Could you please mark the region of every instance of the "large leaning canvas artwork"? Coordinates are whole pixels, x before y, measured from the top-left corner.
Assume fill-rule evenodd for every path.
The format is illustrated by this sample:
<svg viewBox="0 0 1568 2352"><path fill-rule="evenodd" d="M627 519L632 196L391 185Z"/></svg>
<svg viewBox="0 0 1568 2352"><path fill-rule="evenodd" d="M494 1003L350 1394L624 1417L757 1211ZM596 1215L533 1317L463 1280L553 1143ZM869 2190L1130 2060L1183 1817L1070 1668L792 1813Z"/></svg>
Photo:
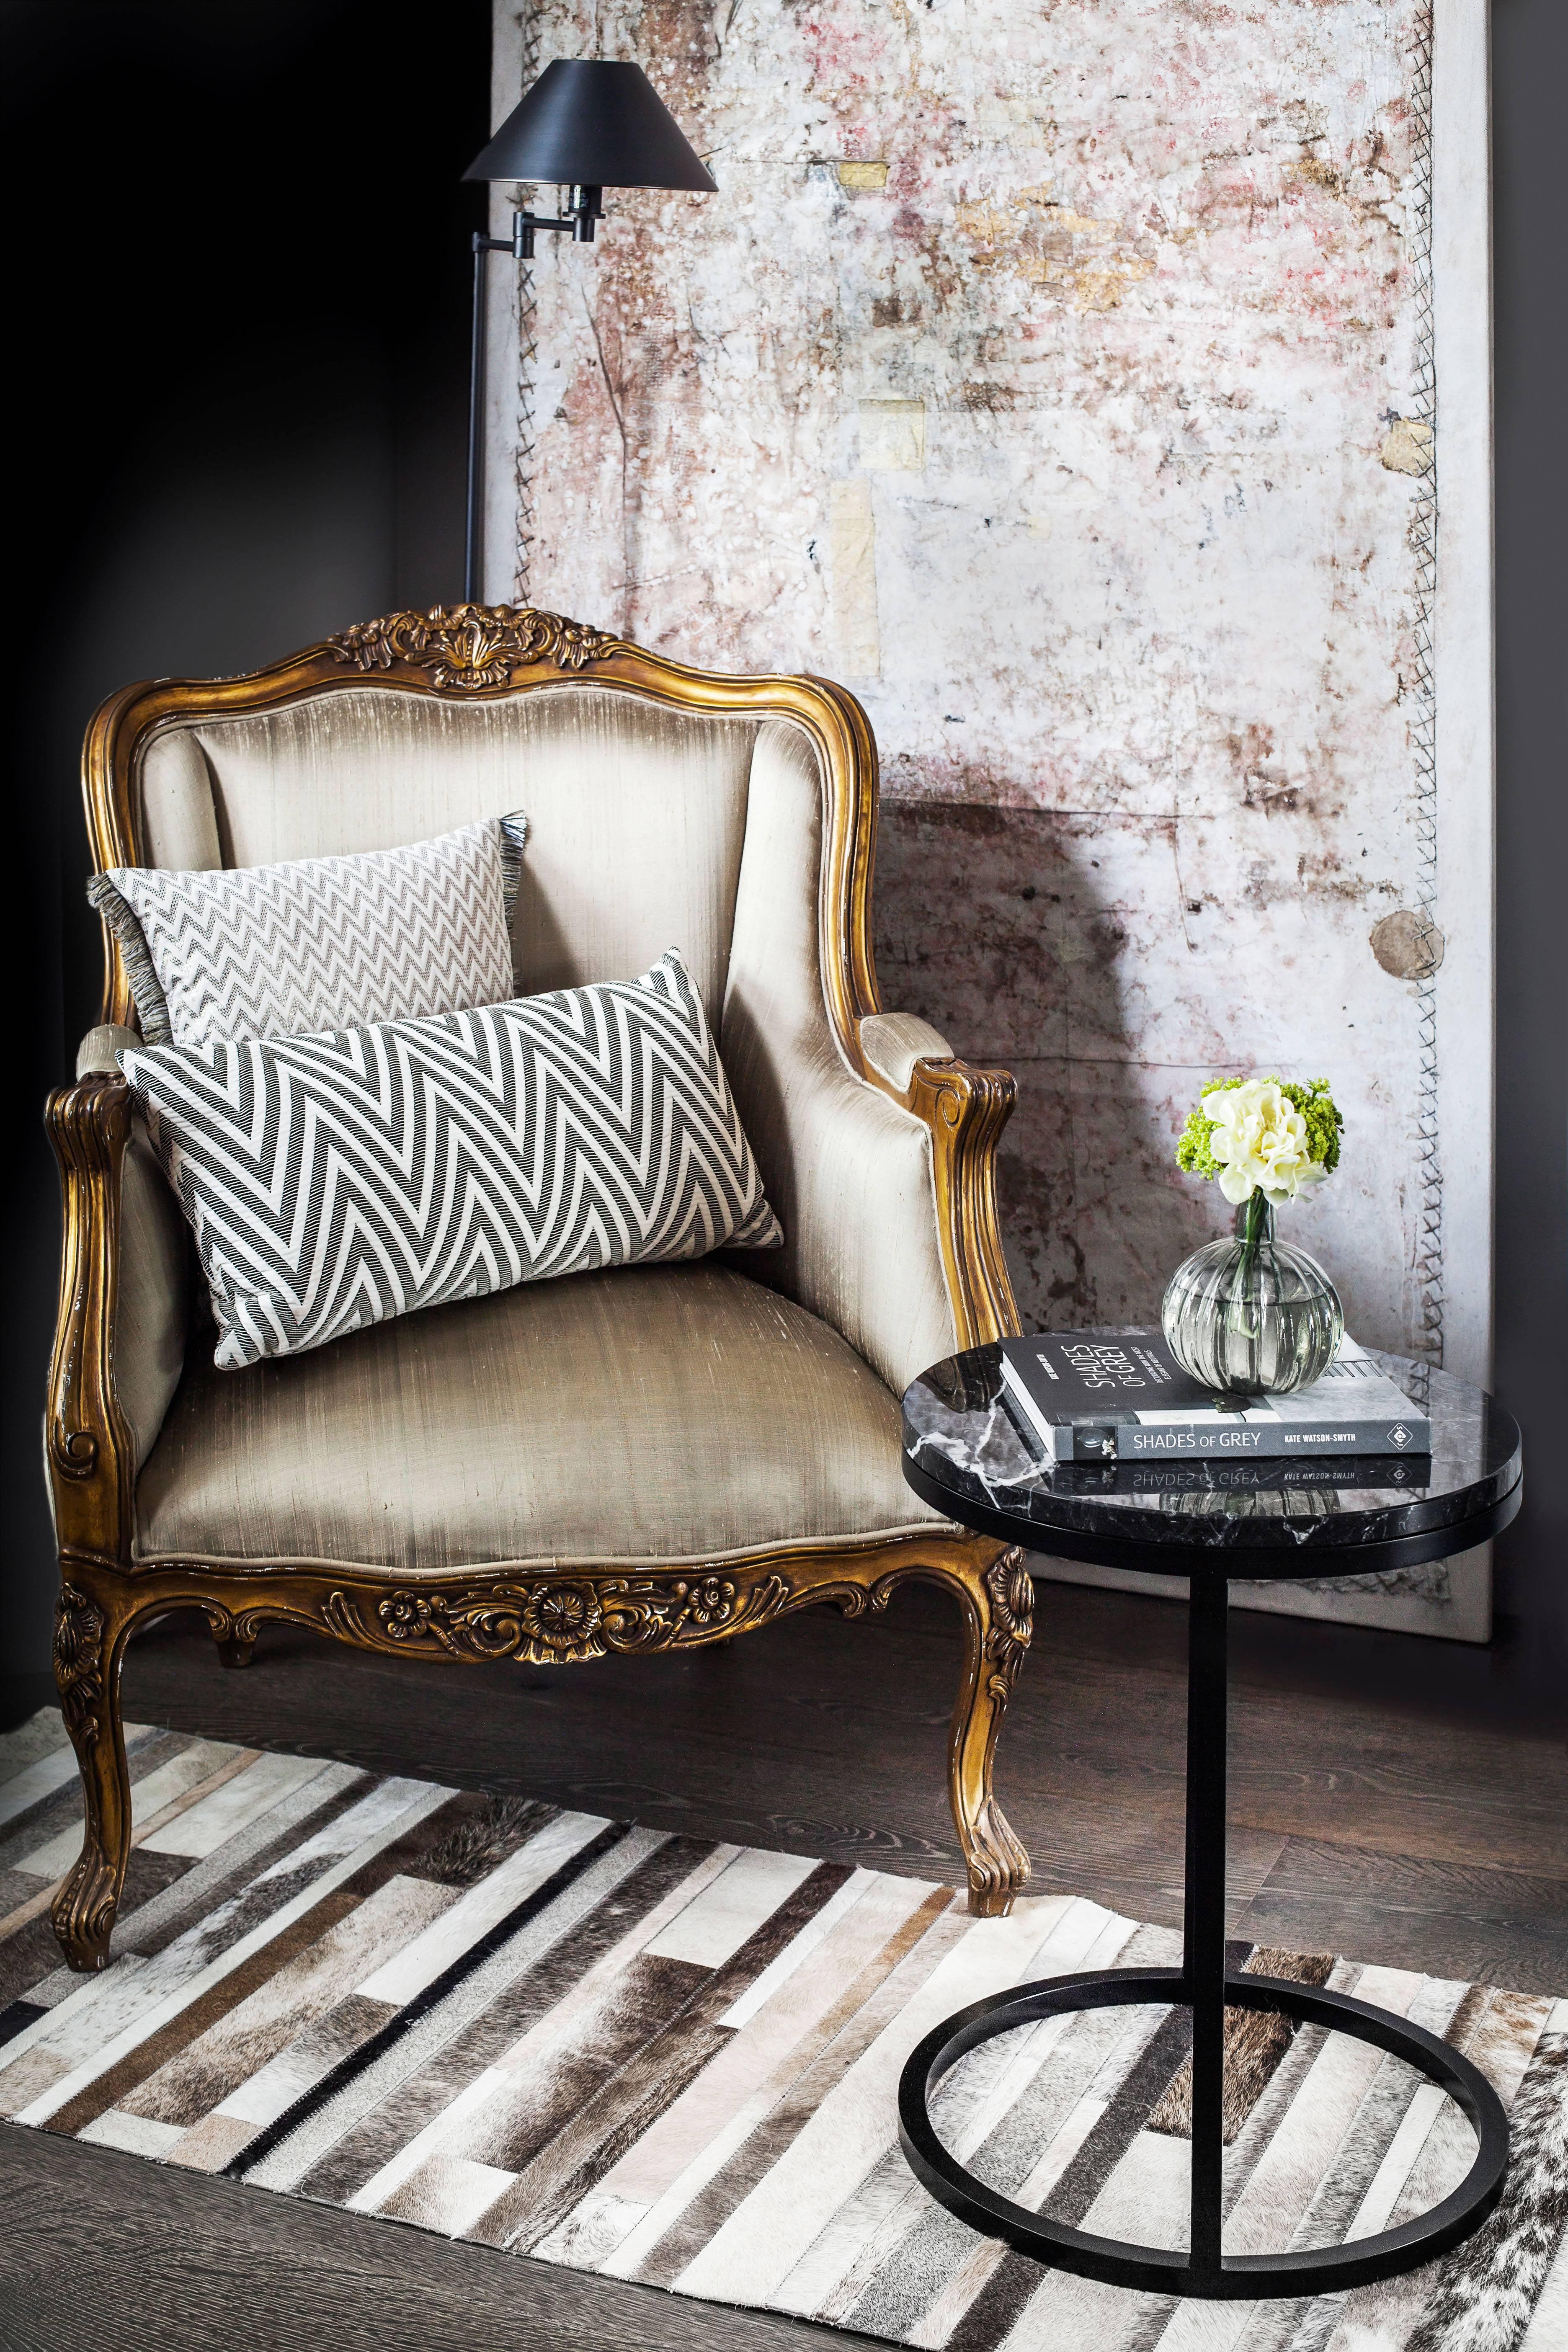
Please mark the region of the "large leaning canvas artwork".
<svg viewBox="0 0 1568 2352"><path fill-rule="evenodd" d="M713 197L609 190L600 240L495 270L489 329L486 593L570 613L704 667L826 673L865 703L882 753L877 953L885 1002L931 1018L966 1058L1015 1070L1021 1103L1004 1147L1005 1220L1020 1309L1035 1328L1150 1320L1176 1261L1217 1230L1221 1203L1173 1165L1175 1135L1203 1078L1237 1072L1330 1077L1346 1117L1343 1169L1289 1230L1332 1269L1359 1339L1484 1380L1490 1347L1491 813L1486 44L1481 0L503 0L497 16L496 119L555 56L639 59L720 184ZM1474 1639L1489 1628L1489 1563L1484 1553L1350 1587L1256 1589L1254 1602Z"/></svg>

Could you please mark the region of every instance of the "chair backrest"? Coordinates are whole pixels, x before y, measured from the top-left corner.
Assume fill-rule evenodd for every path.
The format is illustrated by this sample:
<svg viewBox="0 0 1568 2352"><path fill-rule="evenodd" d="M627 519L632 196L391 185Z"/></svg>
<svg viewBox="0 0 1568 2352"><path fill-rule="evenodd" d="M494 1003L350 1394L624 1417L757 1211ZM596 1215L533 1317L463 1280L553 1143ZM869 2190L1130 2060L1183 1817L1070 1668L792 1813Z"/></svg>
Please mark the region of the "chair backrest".
<svg viewBox="0 0 1568 2352"><path fill-rule="evenodd" d="M521 608L463 608L368 623L264 671L226 681L157 681L112 698L89 730L84 776L96 862L206 869L391 846L520 808L531 823L514 940L519 983L527 992L637 973L671 944L683 950L716 1026L723 1007L757 744L781 720L806 737L821 781L820 823L801 827L798 853L817 869L826 850L840 878L822 960L830 1021L855 1060L854 1016L876 1007L864 935L875 797L874 752L859 710L842 691L805 679L739 678L692 671L558 617ZM130 1018L128 991L110 940L104 1018Z"/></svg>
<svg viewBox="0 0 1568 2352"><path fill-rule="evenodd" d="M681 947L716 1023L727 969L757 719L668 709L625 690L577 684L458 703L371 684L307 695L277 709L196 717L167 726L146 745L139 777L144 863L204 869L391 847L518 808L530 826L514 936L515 966L524 993L637 974L670 945Z"/></svg>
<svg viewBox="0 0 1568 2352"><path fill-rule="evenodd" d="M700 673L546 613L468 606L368 623L267 669L232 679L152 681L115 695L93 718L84 753L84 788L96 863L205 869L394 846L488 815L521 810L531 820L514 946L524 991L635 976L671 944L681 949L703 992L738 1107L785 1234L783 1250L744 1254L743 1267L829 1322L895 1390L967 1333L1010 1327L1010 1302L972 1313L947 1272L944 1216L975 1232L976 1263L1000 1265L986 1159L977 1182L960 1152L969 1092L953 1094L938 1177L932 1119L869 1059L860 1023L879 1010L870 947L869 893L875 845L877 753L865 715L847 690L819 678ZM117 943L106 929L105 1022L132 1025L134 1011ZM931 1198L909 1229L879 1201ZM873 1145L881 1191L865 1181Z"/></svg>

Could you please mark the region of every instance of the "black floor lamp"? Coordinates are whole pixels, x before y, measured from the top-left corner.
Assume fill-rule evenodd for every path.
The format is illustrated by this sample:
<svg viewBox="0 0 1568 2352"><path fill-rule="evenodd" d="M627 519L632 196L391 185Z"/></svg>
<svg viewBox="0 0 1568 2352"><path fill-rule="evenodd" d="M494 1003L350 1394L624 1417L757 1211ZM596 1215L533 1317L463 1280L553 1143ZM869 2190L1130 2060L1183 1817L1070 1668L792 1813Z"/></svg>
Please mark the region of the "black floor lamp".
<svg viewBox="0 0 1568 2352"><path fill-rule="evenodd" d="M465 603L479 601L482 540L482 478L487 267L490 250L508 251L519 261L533 258L535 231L570 232L575 242L593 243L605 185L716 193L716 184L637 64L605 60L556 60L550 65L465 173L464 180L570 185L570 211L556 218L515 210L510 240L475 232L465 584Z"/></svg>

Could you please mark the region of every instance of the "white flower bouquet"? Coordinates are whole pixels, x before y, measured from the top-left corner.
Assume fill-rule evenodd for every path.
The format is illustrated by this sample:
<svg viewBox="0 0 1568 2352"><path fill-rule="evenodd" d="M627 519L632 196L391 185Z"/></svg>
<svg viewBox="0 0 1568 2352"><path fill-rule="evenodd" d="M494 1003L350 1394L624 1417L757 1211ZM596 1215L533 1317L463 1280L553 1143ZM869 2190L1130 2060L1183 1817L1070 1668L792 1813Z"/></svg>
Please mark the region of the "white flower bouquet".
<svg viewBox="0 0 1568 2352"><path fill-rule="evenodd" d="M1258 1192L1273 1207L1293 1200L1325 1179L1338 1165L1342 1118L1323 1079L1306 1085L1270 1078L1240 1080L1214 1079L1206 1083L1177 1143L1176 1160L1184 1171L1217 1180L1226 1201L1238 1205Z"/></svg>

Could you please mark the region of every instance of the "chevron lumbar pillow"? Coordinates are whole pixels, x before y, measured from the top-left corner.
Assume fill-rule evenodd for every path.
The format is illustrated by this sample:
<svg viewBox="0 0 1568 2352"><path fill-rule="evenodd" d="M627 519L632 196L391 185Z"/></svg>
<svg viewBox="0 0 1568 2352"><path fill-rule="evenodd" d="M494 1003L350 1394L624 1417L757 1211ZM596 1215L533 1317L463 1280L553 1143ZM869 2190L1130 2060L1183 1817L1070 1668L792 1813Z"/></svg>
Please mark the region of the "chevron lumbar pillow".
<svg viewBox="0 0 1568 2352"><path fill-rule="evenodd" d="M434 1017L295 1037L125 1050L118 1058L196 1238L220 1335L214 1360L227 1369L310 1349L379 1320L531 1281L628 1263L697 1257L723 1244L776 1247L783 1240L697 992L679 954L672 950L635 982L597 984Z"/></svg>
<svg viewBox="0 0 1568 2352"><path fill-rule="evenodd" d="M415 1018L510 997L513 992L511 927L527 822L520 813L464 826L435 839L391 850L208 872L120 867L93 877L87 893L119 940L144 1042L194 1046Z"/></svg>

